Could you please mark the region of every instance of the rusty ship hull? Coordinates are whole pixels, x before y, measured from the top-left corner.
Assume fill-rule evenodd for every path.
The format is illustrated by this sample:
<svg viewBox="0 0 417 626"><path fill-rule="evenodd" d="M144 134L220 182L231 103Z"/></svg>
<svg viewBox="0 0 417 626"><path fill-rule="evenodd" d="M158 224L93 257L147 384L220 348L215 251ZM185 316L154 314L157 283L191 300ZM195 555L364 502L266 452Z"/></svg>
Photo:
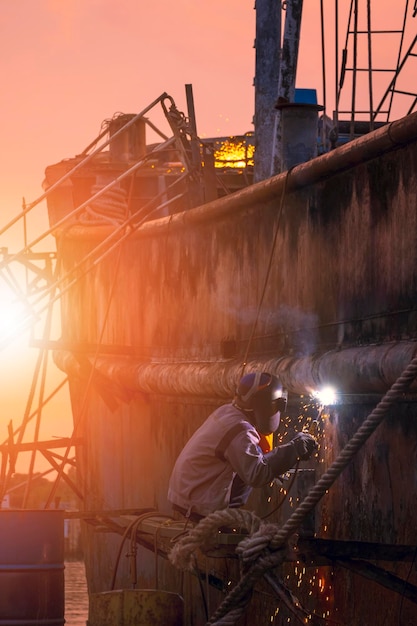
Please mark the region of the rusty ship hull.
<svg viewBox="0 0 417 626"><path fill-rule="evenodd" d="M132 558L118 558L123 530L114 511L173 515L166 497L170 472L183 445L214 408L230 400L244 363L247 371L262 368L278 375L290 393L289 408L280 436L284 440L316 414L313 393L323 385L333 385L338 399L316 418L320 448L318 457L301 469L290 499L278 506L284 492L275 484L256 491L247 507L281 529L313 485L330 469L343 449L415 357L417 344L417 215L417 114L412 114L267 180L240 189L230 195L190 208L177 199L164 216L139 223L129 219L122 226L73 218L61 228L58 224L92 193L91 186L110 167L104 158L84 176L78 174L48 196L50 224L54 230L64 287L61 299L62 339L54 354L56 365L68 374L77 443L78 483L86 513L83 523L83 545L90 596L132 586ZM415 557L417 424L414 381L410 382L385 409L383 418L296 530L302 540L313 542L284 564L280 576L297 597L311 623L350 625L411 623L417 622ZM159 552L155 536L152 550L140 545L134 560L138 589L162 589L185 598L184 624L204 624L242 575L236 557L208 558L202 570L207 605L203 604L199 576L182 574L165 558L169 550ZM238 624L298 623L294 614L263 578L254 587L252 598ZM72 165L65 162L47 169L49 185ZM130 210L134 216L145 182L137 177Z"/></svg>

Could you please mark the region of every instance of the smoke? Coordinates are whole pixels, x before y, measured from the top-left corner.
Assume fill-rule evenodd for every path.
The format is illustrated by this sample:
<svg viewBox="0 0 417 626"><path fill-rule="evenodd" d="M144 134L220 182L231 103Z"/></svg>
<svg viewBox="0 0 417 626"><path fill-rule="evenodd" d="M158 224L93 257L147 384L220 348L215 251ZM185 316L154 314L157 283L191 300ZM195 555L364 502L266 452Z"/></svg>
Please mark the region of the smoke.
<svg viewBox="0 0 417 626"><path fill-rule="evenodd" d="M266 312L261 328L265 327L265 334L280 335L284 337L287 350L295 356L305 356L310 355L316 351L318 343L318 319L316 314L285 305L281 305L278 309Z"/></svg>
<svg viewBox="0 0 417 626"><path fill-rule="evenodd" d="M318 345L318 318L315 313L306 311L287 305L281 305L277 308L261 309L259 313L256 306L242 307L236 301L236 306L232 305L228 312L236 318L238 326L245 328L244 335L249 337L251 330L256 321L256 327L253 339L258 342L262 339L262 347L267 348L264 342L270 343L271 347L276 347L294 356L308 356L316 352ZM225 309L223 300L219 307Z"/></svg>

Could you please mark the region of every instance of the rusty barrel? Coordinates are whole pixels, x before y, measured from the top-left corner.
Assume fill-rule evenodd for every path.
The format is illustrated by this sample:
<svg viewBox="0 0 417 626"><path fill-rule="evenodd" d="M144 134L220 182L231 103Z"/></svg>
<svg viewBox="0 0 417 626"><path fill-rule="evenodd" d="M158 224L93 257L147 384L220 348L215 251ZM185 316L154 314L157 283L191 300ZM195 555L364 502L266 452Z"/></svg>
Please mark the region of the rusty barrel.
<svg viewBox="0 0 417 626"><path fill-rule="evenodd" d="M64 588L64 512L59 510L0 510L0 626L60 626L65 623L64 616L65 595Z"/></svg>

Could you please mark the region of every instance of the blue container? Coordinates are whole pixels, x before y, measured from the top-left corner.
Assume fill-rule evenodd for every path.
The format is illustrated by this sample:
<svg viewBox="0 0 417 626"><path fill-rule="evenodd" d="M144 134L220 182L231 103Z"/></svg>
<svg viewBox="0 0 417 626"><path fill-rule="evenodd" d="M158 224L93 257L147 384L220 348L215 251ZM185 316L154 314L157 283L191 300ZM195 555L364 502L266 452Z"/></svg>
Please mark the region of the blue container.
<svg viewBox="0 0 417 626"><path fill-rule="evenodd" d="M60 626L64 624L65 597L64 586L64 511L56 510L49 511L39 510L34 511L20 510L0 510L0 626Z"/></svg>

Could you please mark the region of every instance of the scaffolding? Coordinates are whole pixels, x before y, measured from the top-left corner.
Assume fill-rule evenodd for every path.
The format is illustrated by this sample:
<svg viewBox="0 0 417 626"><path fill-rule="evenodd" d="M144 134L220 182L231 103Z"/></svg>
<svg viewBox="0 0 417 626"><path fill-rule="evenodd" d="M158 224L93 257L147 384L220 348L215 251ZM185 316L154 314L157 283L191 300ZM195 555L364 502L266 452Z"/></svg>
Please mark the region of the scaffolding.
<svg viewBox="0 0 417 626"><path fill-rule="evenodd" d="M8 436L0 445L1 460L0 481L0 503L10 491L10 482L15 471L19 453L30 453L28 478L23 499L23 509L27 506L31 484L39 475L34 473L36 456L40 453L52 468L40 476L56 471L57 478L44 508L50 508L58 482L62 478L81 501L83 496L75 484L64 471L70 467L75 467L75 458L70 455L75 446L82 445L75 424L72 436L40 442L39 437L43 408L67 386L66 377L47 395L45 389L51 349L64 346L61 340L53 340L54 305L59 304L63 295L84 275L105 258L147 220L164 214L174 202L181 200L194 206L202 201L200 195L201 183L200 142L195 132L195 123L178 110L172 97L164 93L138 114L113 118L105 123L99 134L74 161L73 165L39 197L29 204L23 203L22 211L0 229L0 236L6 237L14 226L22 226L24 246L13 254L4 246L0 248L0 277L19 304L19 314L13 322L13 330L6 330L0 338L0 350L4 350L25 332L30 332L29 346L38 350L29 392L23 417L19 426L15 427L10 419L8 426ZM28 215L55 191L102 156L105 148L119 151L126 146L126 133L139 125L149 127L162 141L147 148L144 142L136 155L130 154L121 173L105 183L92 186L92 196L29 241L27 223ZM109 235L86 255L78 265L67 272L63 273L55 250L37 251L36 246L51 247L51 236L83 219L95 224L99 223L113 226ZM173 151L178 159L178 174L158 195L143 199L140 208L131 209L130 199L121 188L122 181L131 181L139 170L151 167L164 155ZM157 105L161 106L172 135L164 134L147 116ZM35 421L34 436L30 442L26 441L28 424ZM188 105L193 111L191 86L187 86ZM105 351L107 347L96 345L93 350ZM40 336L36 336L38 324L42 325ZM182 181L186 181L186 187L178 188Z"/></svg>
<svg viewBox="0 0 417 626"><path fill-rule="evenodd" d="M342 49L340 74L336 65L336 87L334 121L337 125L340 133L348 134L350 139L360 134L371 131L403 114L409 114L415 109L417 101L416 88L410 90L405 87L410 84L414 85L415 67L412 60L417 56L417 35L411 34L414 27L413 18L417 15L416 7L411 11L409 0L397 4L385 17L372 10L372 0L350 0L346 38ZM338 35L336 35L336 59L339 64ZM389 27L382 26L384 21L389 22ZM348 107L342 108L342 102L348 103ZM339 15L336 11L336 24Z"/></svg>

